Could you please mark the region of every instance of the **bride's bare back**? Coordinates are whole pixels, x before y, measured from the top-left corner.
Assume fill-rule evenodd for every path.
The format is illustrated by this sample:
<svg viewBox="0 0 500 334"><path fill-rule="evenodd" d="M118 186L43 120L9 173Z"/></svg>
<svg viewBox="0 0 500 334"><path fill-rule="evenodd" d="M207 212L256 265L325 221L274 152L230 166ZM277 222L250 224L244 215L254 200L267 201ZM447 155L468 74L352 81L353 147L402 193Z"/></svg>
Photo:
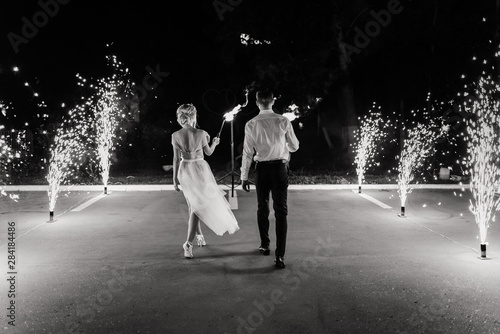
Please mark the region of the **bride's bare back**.
<svg viewBox="0 0 500 334"><path fill-rule="evenodd" d="M184 159L189 159L187 160L203 158L203 147L207 146L209 141L209 136L207 132L203 130L199 129L191 128L183 128L172 134L172 140L174 147L180 150L181 156Z"/></svg>

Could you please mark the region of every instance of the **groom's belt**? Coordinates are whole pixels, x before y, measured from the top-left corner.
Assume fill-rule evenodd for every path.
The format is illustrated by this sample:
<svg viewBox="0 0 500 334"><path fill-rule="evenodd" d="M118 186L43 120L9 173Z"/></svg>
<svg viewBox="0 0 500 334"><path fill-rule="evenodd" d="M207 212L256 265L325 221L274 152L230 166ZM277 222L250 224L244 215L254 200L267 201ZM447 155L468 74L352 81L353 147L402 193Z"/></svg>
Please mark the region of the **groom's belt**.
<svg viewBox="0 0 500 334"><path fill-rule="evenodd" d="M257 164L274 164L285 163L288 161L285 159L280 159L276 160L260 161L256 161Z"/></svg>

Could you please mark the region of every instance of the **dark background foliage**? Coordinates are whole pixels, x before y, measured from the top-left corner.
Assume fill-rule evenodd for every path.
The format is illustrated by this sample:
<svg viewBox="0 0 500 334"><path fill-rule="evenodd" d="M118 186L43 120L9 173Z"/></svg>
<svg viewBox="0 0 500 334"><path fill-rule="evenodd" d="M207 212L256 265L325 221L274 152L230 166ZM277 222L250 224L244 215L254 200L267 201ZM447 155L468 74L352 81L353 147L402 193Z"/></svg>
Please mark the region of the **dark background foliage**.
<svg viewBox="0 0 500 334"><path fill-rule="evenodd" d="M367 113L373 102L377 102L385 112L401 119L408 117L409 110L428 107L433 100L448 101L463 89L464 83L473 82L481 74L483 58L494 64L493 53L498 37L498 5L496 1L409 0L393 1L372 0L264 1L210 1L162 3L151 1L73 1L59 5L58 12L15 52L8 37L9 33L22 34L23 17L33 22L33 16L42 10L38 1L19 1L2 4L0 22L0 100L11 103L12 109L0 121L8 129L27 129L33 133L33 142L28 173L41 172L54 130L70 107L78 102L82 93L76 86L76 72L87 78L98 78L106 74L105 54L114 53L130 70L131 80L142 86L151 69L169 73L158 81L145 81L156 85L138 102L136 117L128 125L128 131L116 151L113 172L134 172L144 169L160 169L160 165L171 164L172 154L169 135L179 128L174 116L178 104L192 102L198 107L199 125L213 136L219 131L223 114L245 100L244 89L250 87L249 102L234 122L236 156L241 152L244 123L258 113L255 103L255 89L261 86L270 86L278 97L275 110L281 114L293 102L301 108L302 117L293 123L302 148L293 156L292 168L343 170L351 168L352 156L349 151L358 117ZM356 36L375 20L373 14L386 10L390 3L399 5L401 12L390 16L390 21L362 48L346 58L345 45L356 47ZM223 129L221 146L209 160L215 169L227 169L230 156L230 128L227 123ZM240 40L241 33L271 44L243 45ZM231 7L219 15L214 7L216 3ZM392 156L382 165L385 170L394 162ZM12 73L12 66L20 67L20 73ZM397 145L391 153L397 154Z"/></svg>

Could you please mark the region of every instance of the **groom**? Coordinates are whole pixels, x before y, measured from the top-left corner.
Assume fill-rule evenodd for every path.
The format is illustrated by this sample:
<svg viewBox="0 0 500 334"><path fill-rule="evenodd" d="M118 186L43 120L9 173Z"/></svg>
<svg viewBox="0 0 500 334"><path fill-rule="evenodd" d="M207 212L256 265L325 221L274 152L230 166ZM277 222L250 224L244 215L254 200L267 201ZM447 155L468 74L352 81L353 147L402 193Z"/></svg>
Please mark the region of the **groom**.
<svg viewBox="0 0 500 334"><path fill-rule="evenodd" d="M284 257L286 245L287 229L287 199L288 177L288 163L290 159L290 153L298 150L299 144L289 119L273 112L274 96L270 90L259 90L256 95L256 103L260 111L258 115L248 121L245 127L245 135L242 160L241 173L242 186L245 191L250 192L248 177L249 169L252 163L252 159L255 150L256 176L255 181L258 205L257 217L261 243L259 250L264 255L270 255L269 246L270 242L269 233L269 194L272 193L273 207L275 212L276 234L275 267L280 268L285 268Z"/></svg>

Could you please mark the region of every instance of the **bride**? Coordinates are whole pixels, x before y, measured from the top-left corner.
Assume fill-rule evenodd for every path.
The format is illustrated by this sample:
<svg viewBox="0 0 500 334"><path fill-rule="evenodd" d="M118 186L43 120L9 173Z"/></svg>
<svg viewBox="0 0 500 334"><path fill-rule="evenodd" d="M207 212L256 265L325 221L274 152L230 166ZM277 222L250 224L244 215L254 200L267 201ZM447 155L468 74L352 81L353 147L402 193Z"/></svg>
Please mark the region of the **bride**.
<svg viewBox="0 0 500 334"><path fill-rule="evenodd" d="M193 241L196 236L198 246L207 245L201 232L200 220L204 222L213 232L220 236L227 232L232 234L239 229L238 224L229 204L224 196L224 192L220 190L212 173L209 165L204 159L204 154L211 156L219 142L219 138L215 137L209 146L210 136L204 130L198 129L196 120L197 110L192 104L183 104L177 108L177 121L183 128L172 134L172 143L174 155L173 160L173 179L175 191L180 191L179 184L182 186L182 190L189 207L189 214L187 239L183 246L185 258L193 258Z"/></svg>

